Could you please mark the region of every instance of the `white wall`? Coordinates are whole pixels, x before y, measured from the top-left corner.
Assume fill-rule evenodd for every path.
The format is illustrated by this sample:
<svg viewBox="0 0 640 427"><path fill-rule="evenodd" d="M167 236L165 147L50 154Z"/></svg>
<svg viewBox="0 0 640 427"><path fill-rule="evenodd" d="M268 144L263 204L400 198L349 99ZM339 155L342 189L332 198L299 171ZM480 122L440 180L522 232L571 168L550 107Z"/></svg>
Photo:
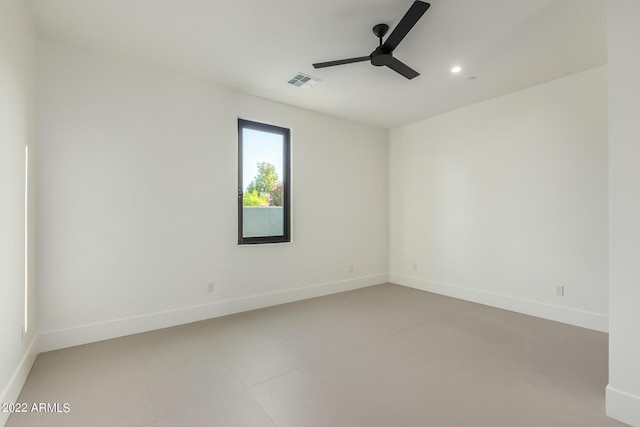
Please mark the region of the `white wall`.
<svg viewBox="0 0 640 427"><path fill-rule="evenodd" d="M25 322L25 148L29 144L31 161L29 183L35 183L35 169L33 161L35 157L34 127L35 38L23 0L1 0L0 5L0 402L10 402L16 399L35 357L33 344L35 333L35 319L34 268L28 276L30 293L28 297L29 329L24 337L22 333ZM35 248L34 196L29 205L30 249ZM0 413L0 425L4 425L9 414ZM33 251L29 251L30 264L34 267ZM35 196L35 191L32 185L30 195Z"/></svg>
<svg viewBox="0 0 640 427"><path fill-rule="evenodd" d="M49 43L39 44L39 133L41 160L39 166L39 316L44 350L200 319L231 312L385 282L388 270L387 132L224 89L208 83L104 56ZM292 244L237 246L237 116L292 129ZM205 293L209 281L215 281L215 293Z"/></svg>
<svg viewBox="0 0 640 427"><path fill-rule="evenodd" d="M607 152L606 67L591 70L392 130L390 134L390 281L397 283L600 330L606 330L608 309ZM554 296L556 285L565 285L565 297Z"/></svg>
<svg viewBox="0 0 640 427"><path fill-rule="evenodd" d="M609 105L610 239L610 287L609 384L607 390L607 414L635 426L640 426L640 222L640 83L638 79L640 72L640 28L638 24L640 17L640 3L636 0L613 0L608 2Z"/></svg>

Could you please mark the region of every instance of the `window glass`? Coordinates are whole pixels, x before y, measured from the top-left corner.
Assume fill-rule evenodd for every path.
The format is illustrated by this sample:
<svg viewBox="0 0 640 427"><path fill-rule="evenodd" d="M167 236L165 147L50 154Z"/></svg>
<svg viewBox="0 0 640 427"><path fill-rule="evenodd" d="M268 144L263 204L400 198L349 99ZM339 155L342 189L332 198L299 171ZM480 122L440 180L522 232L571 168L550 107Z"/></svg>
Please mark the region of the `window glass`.
<svg viewBox="0 0 640 427"><path fill-rule="evenodd" d="M289 214L290 210L289 189L289 129L239 119L238 124L239 150L239 184L238 188L239 244L290 242L290 233Z"/></svg>

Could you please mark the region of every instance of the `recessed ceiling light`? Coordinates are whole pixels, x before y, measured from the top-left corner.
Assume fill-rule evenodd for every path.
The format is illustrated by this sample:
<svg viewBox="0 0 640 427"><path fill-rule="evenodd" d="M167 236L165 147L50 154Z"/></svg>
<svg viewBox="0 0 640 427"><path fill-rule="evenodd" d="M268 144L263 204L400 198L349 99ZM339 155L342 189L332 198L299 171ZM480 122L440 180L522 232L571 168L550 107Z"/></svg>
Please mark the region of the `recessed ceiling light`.
<svg viewBox="0 0 640 427"><path fill-rule="evenodd" d="M459 66L454 66L451 70L452 73L459 73L461 71L461 67Z"/></svg>

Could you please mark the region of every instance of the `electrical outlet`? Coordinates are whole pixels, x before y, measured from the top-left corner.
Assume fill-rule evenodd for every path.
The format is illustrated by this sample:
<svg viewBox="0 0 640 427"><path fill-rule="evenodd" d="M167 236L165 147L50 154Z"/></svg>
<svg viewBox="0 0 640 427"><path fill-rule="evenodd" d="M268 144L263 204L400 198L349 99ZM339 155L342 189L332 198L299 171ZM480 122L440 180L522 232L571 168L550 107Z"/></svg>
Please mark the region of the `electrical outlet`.
<svg viewBox="0 0 640 427"><path fill-rule="evenodd" d="M418 269L418 265L419 264L415 263L413 265L413 271L417 271Z"/></svg>
<svg viewBox="0 0 640 427"><path fill-rule="evenodd" d="M209 293L213 293L215 290L215 286L214 282L211 282L207 284L207 292Z"/></svg>
<svg viewBox="0 0 640 427"><path fill-rule="evenodd" d="M354 272L354 268L352 264L350 265L349 266L349 271L350 273Z"/></svg>
<svg viewBox="0 0 640 427"><path fill-rule="evenodd" d="M556 286L555 291L555 295L558 296L564 296L564 286L560 285L561 286Z"/></svg>

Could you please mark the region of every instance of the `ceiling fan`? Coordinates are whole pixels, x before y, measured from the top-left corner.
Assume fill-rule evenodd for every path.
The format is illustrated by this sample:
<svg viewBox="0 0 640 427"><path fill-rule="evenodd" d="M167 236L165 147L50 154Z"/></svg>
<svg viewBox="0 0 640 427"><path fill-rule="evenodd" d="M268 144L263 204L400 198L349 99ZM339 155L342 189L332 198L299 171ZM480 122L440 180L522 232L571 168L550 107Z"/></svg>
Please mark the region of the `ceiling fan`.
<svg viewBox="0 0 640 427"><path fill-rule="evenodd" d="M430 4L422 1L416 0L383 44L382 40L390 27L386 24L378 24L373 27L373 32L375 36L379 38L379 45L370 55L346 59L317 63L313 63L315 69L365 61L370 60L371 64L375 66L386 66L410 80L416 77L420 74L393 56L393 52L430 6Z"/></svg>

